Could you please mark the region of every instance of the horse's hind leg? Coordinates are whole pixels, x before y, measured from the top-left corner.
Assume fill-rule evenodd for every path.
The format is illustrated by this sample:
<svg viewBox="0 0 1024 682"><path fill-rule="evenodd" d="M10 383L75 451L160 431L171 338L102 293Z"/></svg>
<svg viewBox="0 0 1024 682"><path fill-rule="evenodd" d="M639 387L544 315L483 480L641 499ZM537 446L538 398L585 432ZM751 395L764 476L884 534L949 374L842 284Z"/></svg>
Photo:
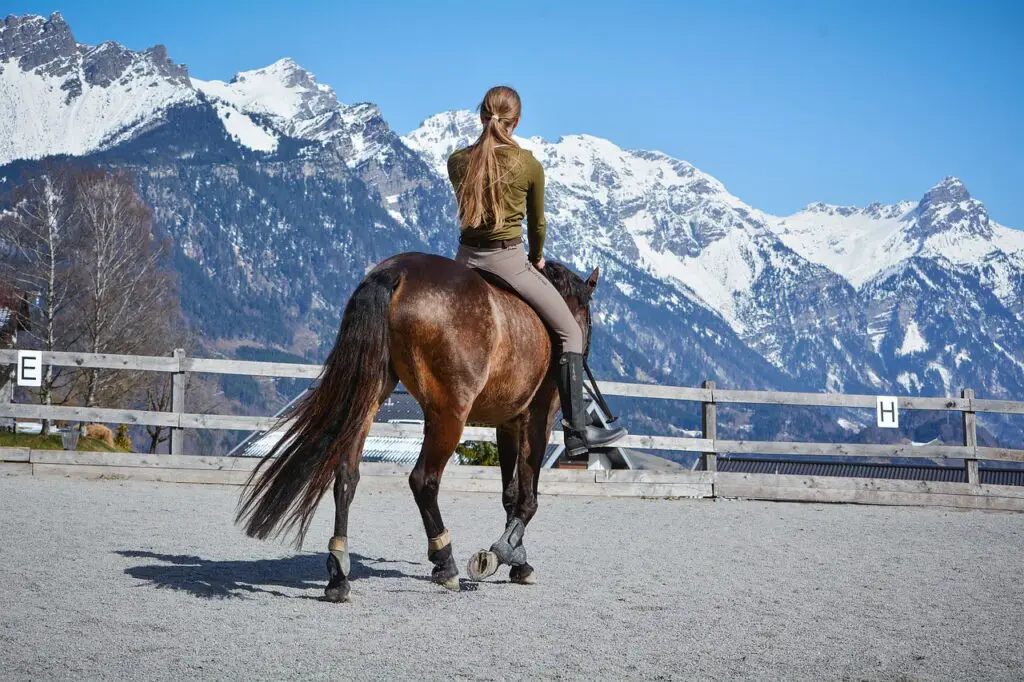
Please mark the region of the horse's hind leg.
<svg viewBox="0 0 1024 682"><path fill-rule="evenodd" d="M349 511L360 478L359 465L364 443L378 410L373 410L363 428L355 447L351 450L348 457L343 457L339 462L335 471L334 495L335 505L335 517L334 534L329 542L327 564L329 580L325 593L325 600L333 602L342 602L347 600L350 590L349 578L350 572L347 531ZM394 389L397 381L390 377L378 402L383 403Z"/></svg>
<svg viewBox="0 0 1024 682"><path fill-rule="evenodd" d="M420 455L409 479L410 486L422 517L428 540L428 558L434 566L432 573L432 580L451 590L459 590L458 571L453 555L450 535L444 524L437 503L437 498L441 476L446 465L455 451L461 437L465 421L462 416L450 415L428 415L425 420L424 441Z"/></svg>

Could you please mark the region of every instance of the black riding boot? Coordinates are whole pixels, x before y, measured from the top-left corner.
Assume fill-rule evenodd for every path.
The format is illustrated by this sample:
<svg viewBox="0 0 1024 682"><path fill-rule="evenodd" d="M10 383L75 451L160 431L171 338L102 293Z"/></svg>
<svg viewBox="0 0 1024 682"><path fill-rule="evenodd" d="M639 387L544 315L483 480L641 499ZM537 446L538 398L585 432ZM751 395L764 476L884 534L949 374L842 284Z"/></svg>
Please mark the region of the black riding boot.
<svg viewBox="0 0 1024 682"><path fill-rule="evenodd" d="M589 424L583 397L583 354L567 352L560 355L558 371L558 386L561 405L564 439L566 451L569 457L578 457L586 453L590 449L609 446L626 435L626 429L620 427L612 429L604 428Z"/></svg>

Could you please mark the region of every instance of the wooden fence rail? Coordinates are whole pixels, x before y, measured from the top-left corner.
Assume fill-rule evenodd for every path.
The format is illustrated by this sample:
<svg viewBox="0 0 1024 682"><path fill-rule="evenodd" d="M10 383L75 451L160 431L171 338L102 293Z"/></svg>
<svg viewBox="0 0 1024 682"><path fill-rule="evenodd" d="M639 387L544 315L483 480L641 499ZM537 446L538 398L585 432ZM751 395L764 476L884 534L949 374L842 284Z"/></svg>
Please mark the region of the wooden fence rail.
<svg viewBox="0 0 1024 682"><path fill-rule="evenodd" d="M701 403L702 438L649 435L629 435L618 445L636 449L699 452L706 470L715 472L718 454L781 454L799 456L896 457L964 460L968 483L979 485L978 459L1024 462L1024 450L977 446L976 413L1024 414L1024 402L975 398L973 390L965 389L959 397L899 397L899 410L933 410L961 412L965 439L962 445L868 444L730 440L718 439L717 405L736 404L875 409L877 396L865 395L718 389L712 381L706 381L701 388L609 382L601 382L602 391L608 395ZM156 411L11 404L0 404L0 417L86 421L160 426L172 428L171 455L183 453L183 429L213 429L263 431L280 425L281 419L273 417L186 413L184 390L187 373L233 374L282 378L317 379L322 369L321 365L191 358L178 349L171 357L43 352L43 363L58 366L172 373L172 411ZM423 433L420 425L375 423L370 433L379 436L418 436ZM464 439L494 442L494 428L466 428ZM0 365L17 362L16 350L0 350ZM551 443L561 443L561 432L553 432Z"/></svg>

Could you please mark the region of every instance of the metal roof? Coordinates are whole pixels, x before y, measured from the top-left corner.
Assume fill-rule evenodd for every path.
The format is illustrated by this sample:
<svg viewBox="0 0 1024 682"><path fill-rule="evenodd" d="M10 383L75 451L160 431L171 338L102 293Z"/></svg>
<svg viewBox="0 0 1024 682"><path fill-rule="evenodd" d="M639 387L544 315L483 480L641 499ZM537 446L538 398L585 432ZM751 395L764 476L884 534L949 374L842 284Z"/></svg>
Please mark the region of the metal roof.
<svg viewBox="0 0 1024 682"><path fill-rule="evenodd" d="M954 482L966 482L966 473L963 466L902 465L879 463L862 463L815 461L789 461L773 459L727 457L719 456L718 461L718 470L724 472L813 476L828 476ZM982 483L988 484L1024 486L1024 469L997 468L983 465L979 467L979 475Z"/></svg>
<svg viewBox="0 0 1024 682"><path fill-rule="evenodd" d="M423 442L423 437L389 437L369 436L365 442L361 458L364 462L390 462L404 464L416 464ZM382 405L375 418L375 422L402 423L423 423L422 411L415 399L406 392L395 391ZM229 453L233 456L246 457L263 457L279 442L287 428L288 421L281 428L271 431L253 433ZM279 417L288 414L305 393L291 401L275 415ZM453 463L460 463L461 458L454 454Z"/></svg>
<svg viewBox="0 0 1024 682"><path fill-rule="evenodd" d="M387 437L369 436L364 445L362 456L362 461L371 462L390 462L408 464L414 464L418 458L423 441L423 437ZM244 448L235 450L234 456L245 457L264 457L279 442L284 434L282 430L267 431L255 438L250 439Z"/></svg>

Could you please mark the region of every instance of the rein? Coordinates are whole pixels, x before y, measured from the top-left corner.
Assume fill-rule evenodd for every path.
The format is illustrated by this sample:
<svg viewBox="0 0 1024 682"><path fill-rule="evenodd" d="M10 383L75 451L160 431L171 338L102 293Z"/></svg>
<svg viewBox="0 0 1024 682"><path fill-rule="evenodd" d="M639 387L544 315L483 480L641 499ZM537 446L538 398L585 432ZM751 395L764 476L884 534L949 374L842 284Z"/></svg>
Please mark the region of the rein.
<svg viewBox="0 0 1024 682"><path fill-rule="evenodd" d="M587 338L584 350L583 359L583 367L590 383L583 382L583 386L592 399L596 401L606 416L608 423L615 422L618 418L612 412L600 390L592 371L589 366L589 352L591 344L592 334L593 329L589 306L588 304L585 308L587 313Z"/></svg>

